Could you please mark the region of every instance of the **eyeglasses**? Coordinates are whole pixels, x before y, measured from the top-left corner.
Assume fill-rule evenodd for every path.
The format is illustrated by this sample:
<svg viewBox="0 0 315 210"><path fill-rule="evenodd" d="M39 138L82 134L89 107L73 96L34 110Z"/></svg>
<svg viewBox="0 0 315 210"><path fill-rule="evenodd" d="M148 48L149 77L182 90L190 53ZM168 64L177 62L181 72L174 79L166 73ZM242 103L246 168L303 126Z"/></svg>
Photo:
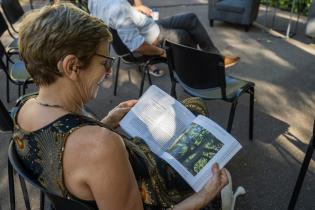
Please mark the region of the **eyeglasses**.
<svg viewBox="0 0 315 210"><path fill-rule="evenodd" d="M106 56L99 54L95 53L95 55L103 58L107 58L106 59L102 65L104 65L104 66L107 72L108 71L109 71L113 65L115 60L115 58L113 57Z"/></svg>

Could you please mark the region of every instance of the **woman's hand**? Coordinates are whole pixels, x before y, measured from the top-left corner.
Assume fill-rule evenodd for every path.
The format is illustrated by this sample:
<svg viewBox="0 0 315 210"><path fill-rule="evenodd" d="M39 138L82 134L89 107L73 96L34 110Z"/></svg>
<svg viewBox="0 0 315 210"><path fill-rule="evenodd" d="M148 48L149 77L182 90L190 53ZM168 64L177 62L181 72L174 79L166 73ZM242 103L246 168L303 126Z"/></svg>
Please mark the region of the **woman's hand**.
<svg viewBox="0 0 315 210"><path fill-rule="evenodd" d="M202 191L200 191L201 196L204 196L205 202L208 203L222 190L222 188L228 184L228 178L226 172L224 168L220 170L218 165L216 162L212 167L212 171L213 175L206 185L205 186Z"/></svg>
<svg viewBox="0 0 315 210"><path fill-rule="evenodd" d="M137 6L134 8L138 9L136 10L144 14L149 17L152 17L153 15L153 13L151 9L146 6L142 5Z"/></svg>
<svg viewBox="0 0 315 210"><path fill-rule="evenodd" d="M121 103L109 112L108 114L101 122L113 129L115 129L119 127L119 123L121 120L132 107L136 104L138 100L129 100Z"/></svg>
<svg viewBox="0 0 315 210"><path fill-rule="evenodd" d="M225 169L220 170L218 165L216 162L212 167L212 172L213 174L211 178L201 191L192 195L176 205L171 209L186 210L200 209L208 205L216 196L222 189L224 186L228 184L228 177L227 177Z"/></svg>

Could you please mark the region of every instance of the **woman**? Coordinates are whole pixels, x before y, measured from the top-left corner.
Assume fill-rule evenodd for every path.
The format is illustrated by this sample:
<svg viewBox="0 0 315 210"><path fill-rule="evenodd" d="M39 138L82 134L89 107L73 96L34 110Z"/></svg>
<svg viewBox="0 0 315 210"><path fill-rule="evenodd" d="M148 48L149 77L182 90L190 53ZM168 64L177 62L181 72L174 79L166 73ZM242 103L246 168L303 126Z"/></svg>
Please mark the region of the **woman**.
<svg viewBox="0 0 315 210"><path fill-rule="evenodd" d="M28 14L21 23L19 38L20 53L24 60L30 74L39 88L39 92L37 96L26 99L19 105L15 115L15 131L13 136L19 156L34 178L50 191L61 196L82 201L101 209L199 209L206 206L227 183L227 178L224 170L220 170L217 165L213 165L213 176L203 189L199 193L194 193L172 168L149 151L141 139L128 139L121 136L111 129L117 128L120 120L136 102L136 100L125 101L112 110L103 120L99 121L83 116L82 111L83 105L96 97L100 82L110 74L113 61L108 55L109 44L111 37L107 27L100 21L70 4L59 4L46 7Z"/></svg>

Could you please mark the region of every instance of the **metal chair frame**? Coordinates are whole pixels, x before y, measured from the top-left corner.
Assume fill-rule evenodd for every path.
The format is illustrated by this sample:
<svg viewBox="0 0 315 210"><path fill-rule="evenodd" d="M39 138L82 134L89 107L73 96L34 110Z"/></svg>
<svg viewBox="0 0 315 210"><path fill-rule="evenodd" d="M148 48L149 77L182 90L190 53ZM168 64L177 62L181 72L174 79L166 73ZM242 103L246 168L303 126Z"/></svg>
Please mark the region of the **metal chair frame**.
<svg viewBox="0 0 315 210"><path fill-rule="evenodd" d="M300 171L294 188L291 198L289 203L288 210L294 210L299 194L303 184L304 180L306 174L315 149L315 121L314 119L313 129L313 133L306 152L305 155Z"/></svg>
<svg viewBox="0 0 315 210"><path fill-rule="evenodd" d="M5 62L2 61L4 60L0 60L0 68L5 72L6 76L6 88L7 102L10 102L10 82L11 82L16 85L18 85L18 96L21 96L21 87L22 89L22 94L24 95L28 86L28 85L33 83L33 81L31 77L29 77L24 80L20 80L13 78L10 74L10 64L14 64L14 62L12 58L10 57L15 56L19 56L19 52L12 50L6 51L5 48L1 42L0 40L0 55L1 59L4 55L5 59Z"/></svg>

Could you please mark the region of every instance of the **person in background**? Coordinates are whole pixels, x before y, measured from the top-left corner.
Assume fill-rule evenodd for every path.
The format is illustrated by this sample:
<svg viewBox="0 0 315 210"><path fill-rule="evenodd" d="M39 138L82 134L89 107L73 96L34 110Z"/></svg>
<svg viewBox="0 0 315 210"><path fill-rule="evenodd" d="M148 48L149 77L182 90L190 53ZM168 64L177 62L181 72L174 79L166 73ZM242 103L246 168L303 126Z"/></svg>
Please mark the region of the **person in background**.
<svg viewBox="0 0 315 210"><path fill-rule="evenodd" d="M152 18L152 10L142 4L141 0L129 0L134 3L133 7L127 0L88 0L88 7L91 15L96 17L102 20L113 29L117 30L118 34L126 46L133 52L143 55L158 55L166 58L166 53L163 47L165 39L178 43L196 48L198 47L202 50L220 54L219 50L215 46L197 16L192 13L185 13L159 19L155 22ZM224 64L226 68L232 66L238 62L240 58L237 56L224 56Z"/></svg>
<svg viewBox="0 0 315 210"><path fill-rule="evenodd" d="M116 131L120 120L138 102L134 100L122 102L99 121L84 115L84 105L96 97L100 86L110 74L113 58L109 57L109 45L112 38L107 26L102 21L68 3L44 7L39 10L34 10L24 17L21 23L19 33L19 51L32 78L39 89L38 94L26 98L19 103L14 112L14 132L12 137L19 157L22 163L36 181L49 191L62 197L83 202L95 209L104 210L113 210L130 209L134 210L169 209L191 210L195 209L208 208L209 204L228 182L225 169L220 169L216 163L212 168L212 176L201 191L195 193L179 175L167 163L151 152L149 148L141 138L129 139Z"/></svg>

